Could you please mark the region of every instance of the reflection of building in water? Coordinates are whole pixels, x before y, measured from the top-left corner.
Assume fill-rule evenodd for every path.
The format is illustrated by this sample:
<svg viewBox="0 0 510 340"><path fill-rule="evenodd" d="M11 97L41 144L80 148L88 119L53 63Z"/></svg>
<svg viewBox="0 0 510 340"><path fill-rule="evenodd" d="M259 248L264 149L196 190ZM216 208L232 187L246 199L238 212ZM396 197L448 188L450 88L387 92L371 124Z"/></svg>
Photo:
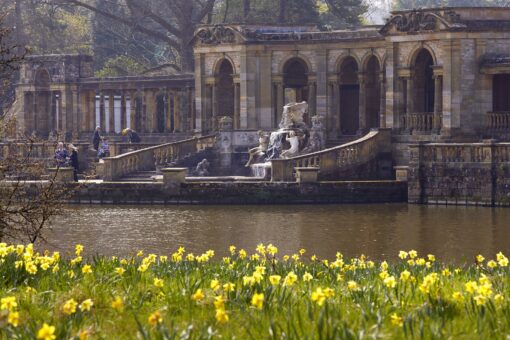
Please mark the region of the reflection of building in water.
<svg viewBox="0 0 510 340"><path fill-rule="evenodd" d="M216 129L220 116L231 116L235 130L275 129L280 121L284 104L288 101L307 101L310 106L307 123L314 114L323 115L328 139L333 140L346 135L355 135L373 127L387 127L392 129L396 144L395 155L398 161L408 158L402 143L448 139L479 140L482 136L510 137L510 67L510 8L469 8L463 7L394 12L386 25L361 27L353 30L321 31L315 27L249 26L205 26L198 29L195 38L195 74L159 74L120 78L92 78L92 58L85 56L30 56L22 69L15 108L20 129L28 132L35 131L44 136L54 129L78 136L91 133L98 124L112 134L129 125L142 134L165 135L196 129L204 132Z"/></svg>

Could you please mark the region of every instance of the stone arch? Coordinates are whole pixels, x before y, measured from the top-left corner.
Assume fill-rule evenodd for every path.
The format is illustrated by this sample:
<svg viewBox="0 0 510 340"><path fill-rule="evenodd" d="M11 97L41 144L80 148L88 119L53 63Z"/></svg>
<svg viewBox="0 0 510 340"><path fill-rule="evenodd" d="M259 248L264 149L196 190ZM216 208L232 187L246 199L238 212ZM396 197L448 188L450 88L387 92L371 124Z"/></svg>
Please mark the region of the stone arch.
<svg viewBox="0 0 510 340"><path fill-rule="evenodd" d="M433 70L432 68L435 64L434 58L428 49L422 48L417 52L415 57L411 66L413 81L413 94L412 92L413 106L412 111L420 113L430 113L434 112L434 105L435 85L433 77Z"/></svg>
<svg viewBox="0 0 510 340"><path fill-rule="evenodd" d="M369 61L371 61L372 58L375 58L380 66L383 65L383 58L380 57L376 52L372 51L369 51L363 55L359 64L362 71L363 72L367 72L367 65Z"/></svg>
<svg viewBox="0 0 510 340"><path fill-rule="evenodd" d="M36 88L45 88L43 89L49 88L51 82L51 78L49 73L46 69L42 68L41 68L36 71L34 79L34 84Z"/></svg>
<svg viewBox="0 0 510 340"><path fill-rule="evenodd" d="M299 53L294 53L296 54L290 54L285 56L281 61L278 68L278 72L283 75L284 73L284 69L286 65L290 60L297 59L301 60L306 66L307 70L310 75L313 71L312 63L310 61L307 57Z"/></svg>
<svg viewBox="0 0 510 340"><path fill-rule="evenodd" d="M308 84L310 69L305 60L299 57L295 57L287 60L282 69L283 83L285 94L285 103L294 102L308 101L309 97L309 91Z"/></svg>
<svg viewBox="0 0 510 340"><path fill-rule="evenodd" d="M339 56L338 57L335 63L335 71L338 73L340 73L342 65L345 60L350 58L354 59L359 70L359 65L361 65L361 62L357 56L353 54L348 53L344 53Z"/></svg>
<svg viewBox="0 0 510 340"><path fill-rule="evenodd" d="M340 117L338 117L340 124L340 130L343 135L352 135L356 134L359 128L359 122L360 86L358 77L359 69L359 61L353 56L347 56L341 60L341 64L339 64L338 75L340 95L339 96L340 101L339 106Z"/></svg>
<svg viewBox="0 0 510 340"><path fill-rule="evenodd" d="M413 67L420 52L424 49L428 51L428 53L432 56L433 64L438 66L438 62L436 54L433 48L429 45L423 42L418 44L411 50L411 51L408 56L408 58L406 66L409 67Z"/></svg>
<svg viewBox="0 0 510 340"><path fill-rule="evenodd" d="M228 58L224 58L216 65L215 74L216 100L216 108L215 112L220 116L227 116L234 117L235 101L235 90L234 77L235 71L233 62Z"/></svg>
<svg viewBox="0 0 510 340"><path fill-rule="evenodd" d="M225 60L227 60L231 64L233 72L231 73L234 74L238 74L236 68L234 60L228 55L226 54L219 58L214 62L214 63L213 67L211 71L213 76L217 76L219 74L221 65L222 65Z"/></svg>
<svg viewBox="0 0 510 340"><path fill-rule="evenodd" d="M55 119L52 104L53 98L50 90L51 78L49 73L46 69L42 68L37 70L34 80L34 85L35 91L34 91L31 116L29 120L31 124L28 125L40 136L47 136L52 129L54 129L54 123Z"/></svg>

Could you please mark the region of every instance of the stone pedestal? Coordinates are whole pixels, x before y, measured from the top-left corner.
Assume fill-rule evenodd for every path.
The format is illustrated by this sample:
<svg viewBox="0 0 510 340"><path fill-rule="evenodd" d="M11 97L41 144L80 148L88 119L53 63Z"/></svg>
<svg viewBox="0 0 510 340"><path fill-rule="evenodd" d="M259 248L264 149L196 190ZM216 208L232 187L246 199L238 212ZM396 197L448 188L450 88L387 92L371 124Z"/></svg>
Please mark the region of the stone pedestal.
<svg viewBox="0 0 510 340"><path fill-rule="evenodd" d="M296 182L301 183L314 183L318 181L318 176L320 169L321 168L313 167L297 167L295 168L296 174Z"/></svg>
<svg viewBox="0 0 510 340"><path fill-rule="evenodd" d="M407 166L396 166L394 167L396 179L398 181L402 181L407 182L408 180L408 173L409 167Z"/></svg>
<svg viewBox="0 0 510 340"><path fill-rule="evenodd" d="M187 168L164 168L160 170L163 174L163 182L164 186L172 186L179 185L182 183L186 182L186 178Z"/></svg>
<svg viewBox="0 0 510 340"><path fill-rule="evenodd" d="M50 173L50 178L54 178L56 182L74 182L74 169L72 168L65 167L61 167L59 168L50 168L48 169Z"/></svg>

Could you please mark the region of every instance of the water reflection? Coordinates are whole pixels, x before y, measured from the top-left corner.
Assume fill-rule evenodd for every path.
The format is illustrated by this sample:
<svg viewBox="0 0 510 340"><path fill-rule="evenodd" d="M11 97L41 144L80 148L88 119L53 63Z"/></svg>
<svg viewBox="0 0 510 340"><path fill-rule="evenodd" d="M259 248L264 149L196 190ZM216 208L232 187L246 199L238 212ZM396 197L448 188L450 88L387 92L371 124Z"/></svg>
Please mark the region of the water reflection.
<svg viewBox="0 0 510 340"><path fill-rule="evenodd" d="M510 210L469 207L440 207L399 204L382 205L262 206L169 206L165 207L145 206L112 207L81 206L69 208L68 214L54 221L52 230L46 236L48 244L43 247L70 253L75 243L83 243L90 254L117 255L123 256L131 254L140 249L161 254L172 252L180 245L195 253L212 248L222 256L231 244L247 249L253 250L259 242L272 243L278 246L281 254L296 252L300 248L308 249L308 255L314 253L321 257L333 258L337 250L348 256L356 256L363 253L374 259L394 259L399 249L415 249L422 253L433 253L443 260L470 261L478 252L489 257L499 250L509 253L510 243L509 228Z"/></svg>

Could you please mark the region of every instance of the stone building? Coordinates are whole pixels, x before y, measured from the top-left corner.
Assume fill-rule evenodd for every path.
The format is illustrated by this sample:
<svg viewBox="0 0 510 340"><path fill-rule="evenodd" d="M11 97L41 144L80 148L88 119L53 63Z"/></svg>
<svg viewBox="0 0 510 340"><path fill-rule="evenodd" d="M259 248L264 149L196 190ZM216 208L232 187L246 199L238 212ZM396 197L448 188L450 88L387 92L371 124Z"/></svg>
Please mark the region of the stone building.
<svg viewBox="0 0 510 340"><path fill-rule="evenodd" d="M97 78L93 76L92 57L85 55L44 55L27 57L21 69L21 78L17 88L17 98L13 107L17 120L18 131L29 135L34 132L41 137L46 137L51 133L60 132L66 135L66 140L86 138L99 126L108 134L119 134L125 127L130 127L145 135L160 136L193 130L194 124L193 98L194 98L193 74L129 76L129 77Z"/></svg>
<svg viewBox="0 0 510 340"><path fill-rule="evenodd" d="M330 144L363 134L371 128L383 127L392 129L395 163L405 164L408 159L407 144L419 141L478 141L485 138L509 139L510 135L510 8L469 8L465 7L395 11L384 26L367 26L349 30L324 31L308 26L203 26L197 30L195 38L195 75L148 76L100 79L92 77L91 56L41 56L28 58L22 70L22 79L18 89L17 113L20 130L46 135L53 130L59 130L77 137L87 136L98 124L111 133L116 133L128 125L147 135L169 135L179 131L188 133L195 129L203 133L217 130L220 117L231 116L235 132L252 134L259 129L273 129L278 126L284 103L306 100L310 105L307 121L314 115L322 116Z"/></svg>
<svg viewBox="0 0 510 340"><path fill-rule="evenodd" d="M231 115L236 129L270 129L276 127L280 119L284 102L307 100L310 105L309 117L316 114L323 116L329 140L363 133L374 127L392 128L396 162L405 163L408 157L407 143L419 141L477 141L487 137L504 139L510 137L510 8L440 8L393 12L391 17L384 26L368 26L353 30L321 31L314 27L208 26L200 28L196 35L195 61L196 65L195 80L197 128L208 131L215 128L219 116Z"/></svg>

